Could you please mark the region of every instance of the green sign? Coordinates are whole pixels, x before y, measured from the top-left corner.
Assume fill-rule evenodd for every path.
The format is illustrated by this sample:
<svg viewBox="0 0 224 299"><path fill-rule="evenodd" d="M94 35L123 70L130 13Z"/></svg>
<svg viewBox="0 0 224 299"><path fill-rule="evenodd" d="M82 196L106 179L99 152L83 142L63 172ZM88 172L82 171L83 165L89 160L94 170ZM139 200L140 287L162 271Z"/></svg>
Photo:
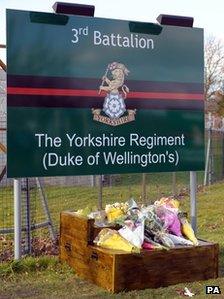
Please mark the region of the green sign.
<svg viewBox="0 0 224 299"><path fill-rule="evenodd" d="M155 24L114 20L98 18L71 16L12 10L7 10L7 64L8 68L7 81L7 113L8 118L7 129L7 177L58 176L116 173L203 170L204 166L203 57L203 29L171 26L162 26Z"/></svg>

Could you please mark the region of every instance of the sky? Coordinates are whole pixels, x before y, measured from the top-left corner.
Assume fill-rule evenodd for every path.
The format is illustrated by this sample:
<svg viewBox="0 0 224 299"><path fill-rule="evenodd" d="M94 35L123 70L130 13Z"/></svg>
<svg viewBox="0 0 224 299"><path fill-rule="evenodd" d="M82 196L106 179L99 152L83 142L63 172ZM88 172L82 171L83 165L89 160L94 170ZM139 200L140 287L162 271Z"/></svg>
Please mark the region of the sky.
<svg viewBox="0 0 224 299"><path fill-rule="evenodd" d="M211 1L201 0L158 0L154 1L148 0L141 0L137 1L133 0L79 0L75 1L67 0L61 0L58 2L67 2L85 4L90 4L95 6L95 17L101 17L117 19L150 22L156 22L156 19L159 14L167 14L185 16L190 16L194 18L194 27L204 28L205 32L205 40L208 36L213 35L224 42L224 17L223 19L224 4L224 0L215 0ZM57 1L51 0L0 0L0 44L5 44L6 37L5 16L5 12L6 8L34 11L53 12L52 6ZM5 50L0 48L0 58L5 62Z"/></svg>

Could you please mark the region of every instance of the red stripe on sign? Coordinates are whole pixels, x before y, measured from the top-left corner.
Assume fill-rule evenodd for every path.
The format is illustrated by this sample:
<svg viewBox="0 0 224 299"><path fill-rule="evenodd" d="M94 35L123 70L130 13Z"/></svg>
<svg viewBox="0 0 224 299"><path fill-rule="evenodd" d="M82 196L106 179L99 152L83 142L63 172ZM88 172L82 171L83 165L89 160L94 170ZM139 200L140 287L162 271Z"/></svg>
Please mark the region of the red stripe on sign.
<svg viewBox="0 0 224 299"><path fill-rule="evenodd" d="M89 96L96 97L105 97L105 92L101 92L101 94L97 93L99 92L95 90L65 89L34 88L12 87L8 87L7 89L7 93L9 94L20 95L33 95L56 96L81 96L85 97L86 96L91 97ZM127 98L153 99L188 100L201 100L205 99L203 94L193 93L177 93L145 92L129 92Z"/></svg>
<svg viewBox="0 0 224 299"><path fill-rule="evenodd" d="M204 95L202 94L181 93L169 93L151 92L132 92L128 93L128 98L132 98L151 99L165 99L176 100L174 99L181 100L202 100L204 99Z"/></svg>
<svg viewBox="0 0 224 299"><path fill-rule="evenodd" d="M65 89L45 88L33 88L13 87L9 87L7 88L7 92L8 94L27 95L36 95L55 96L92 96L97 97L95 96L100 96L96 90L89 90L69 89Z"/></svg>

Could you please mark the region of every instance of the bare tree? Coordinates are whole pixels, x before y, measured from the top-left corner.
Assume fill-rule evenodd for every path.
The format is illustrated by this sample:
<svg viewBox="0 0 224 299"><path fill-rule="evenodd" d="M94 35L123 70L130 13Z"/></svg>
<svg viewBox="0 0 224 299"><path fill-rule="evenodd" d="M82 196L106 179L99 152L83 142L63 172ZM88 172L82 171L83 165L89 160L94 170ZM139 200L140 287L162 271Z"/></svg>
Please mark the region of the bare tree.
<svg viewBox="0 0 224 299"><path fill-rule="evenodd" d="M206 100L212 99L211 98L211 97L216 91L221 89L223 88L224 78L224 46L222 42L218 39L213 36L212 36L208 38L208 39L205 46L205 92Z"/></svg>
<svg viewBox="0 0 224 299"><path fill-rule="evenodd" d="M217 103L217 107L216 112L219 116L223 117L224 115L224 94L219 91L215 93L217 94L216 95L215 99Z"/></svg>

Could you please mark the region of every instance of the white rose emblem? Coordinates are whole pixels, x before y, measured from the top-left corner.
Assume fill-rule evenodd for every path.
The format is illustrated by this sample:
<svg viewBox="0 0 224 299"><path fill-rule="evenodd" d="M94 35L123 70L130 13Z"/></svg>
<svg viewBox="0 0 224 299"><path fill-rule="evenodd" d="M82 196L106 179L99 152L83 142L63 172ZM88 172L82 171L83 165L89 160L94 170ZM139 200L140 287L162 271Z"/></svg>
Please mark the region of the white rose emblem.
<svg viewBox="0 0 224 299"><path fill-rule="evenodd" d="M121 95L118 93L115 94L111 93L109 95L108 93L105 99L103 107L103 111L111 118L118 118L122 115L123 115L126 110L125 104L123 99Z"/></svg>

